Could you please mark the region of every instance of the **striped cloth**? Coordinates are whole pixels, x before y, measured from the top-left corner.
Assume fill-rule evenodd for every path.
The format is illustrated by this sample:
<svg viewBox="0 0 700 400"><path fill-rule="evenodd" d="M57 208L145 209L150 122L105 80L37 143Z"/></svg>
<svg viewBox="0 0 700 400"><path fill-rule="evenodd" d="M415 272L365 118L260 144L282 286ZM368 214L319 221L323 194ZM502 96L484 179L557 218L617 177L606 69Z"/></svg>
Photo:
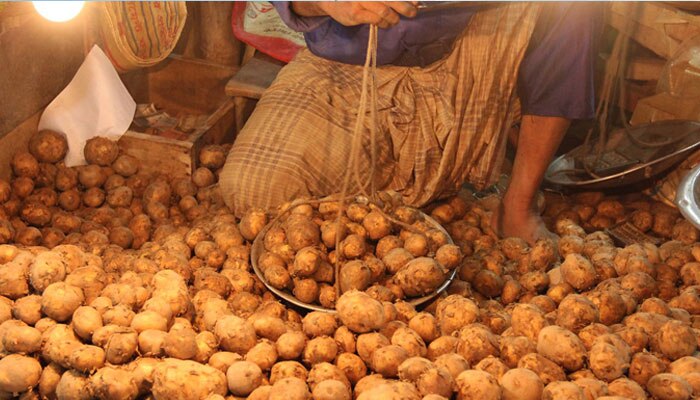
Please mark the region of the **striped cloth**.
<svg viewBox="0 0 700 400"><path fill-rule="evenodd" d="M481 189L497 179L504 156L507 132L517 114L516 82L519 65L525 53L541 7L539 3L510 3L504 6L480 12L470 22L449 56L425 68L388 66L377 69L379 134L377 140L378 162L374 177L377 189L398 191L408 205L419 206L457 192L466 180ZM338 63L320 58L304 50L280 72L276 80L265 93L233 145L219 180L226 203L239 216L252 206L270 209L286 201L301 197L320 197L340 192L348 161L361 90L362 67ZM366 136L362 153L362 177L368 176L370 155L369 140Z"/></svg>
<svg viewBox="0 0 700 400"><path fill-rule="evenodd" d="M122 72L154 65L161 61L170 54L177 44L186 21L187 9L184 1L127 1L125 2L104 2L99 4L101 10L99 23L103 49L117 69Z"/></svg>

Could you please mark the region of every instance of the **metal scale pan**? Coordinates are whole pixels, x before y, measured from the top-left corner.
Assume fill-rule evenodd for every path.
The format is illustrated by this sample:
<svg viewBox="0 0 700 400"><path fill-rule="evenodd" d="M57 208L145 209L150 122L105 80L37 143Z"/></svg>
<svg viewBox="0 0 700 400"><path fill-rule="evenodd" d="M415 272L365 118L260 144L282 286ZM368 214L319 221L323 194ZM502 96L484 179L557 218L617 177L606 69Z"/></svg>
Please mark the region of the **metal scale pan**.
<svg viewBox="0 0 700 400"><path fill-rule="evenodd" d="M254 241L251 248L251 264L255 273L265 286L278 297L290 303L307 310L335 313L335 309L326 308L316 304L309 304L301 301L288 291L277 289L268 283L258 265L258 260L262 254L266 251L264 245L264 238L268 230L279 222L272 222L263 228ZM416 307L426 303L440 294L452 283L456 276L458 269L457 267L447 274L444 282L433 292L421 297L403 299L407 302ZM429 216L419 211L424 220L437 229L441 230L446 236L449 244L455 244L447 231L435 220ZM358 196L355 201L362 202L366 201L366 198Z"/></svg>
<svg viewBox="0 0 700 400"><path fill-rule="evenodd" d="M671 120L650 123L630 128L627 132L620 130L613 133L600 157L596 154L590 155L582 145L555 159L550 165L545 174L545 183L552 188L558 190L568 188L587 190L605 190L639 183L666 171L681 161L691 152L700 146L700 121ZM595 175L593 176L587 172L586 165Z"/></svg>

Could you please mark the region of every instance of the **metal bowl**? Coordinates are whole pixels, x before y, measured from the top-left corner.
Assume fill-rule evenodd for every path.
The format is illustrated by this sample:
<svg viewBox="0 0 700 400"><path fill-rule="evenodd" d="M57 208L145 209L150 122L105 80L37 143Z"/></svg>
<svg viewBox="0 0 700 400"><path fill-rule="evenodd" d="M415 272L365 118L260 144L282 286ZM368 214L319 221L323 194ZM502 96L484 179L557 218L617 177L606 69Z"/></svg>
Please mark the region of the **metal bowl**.
<svg viewBox="0 0 700 400"><path fill-rule="evenodd" d="M700 164L689 171L681 181L677 189L675 201L682 215L693 224L696 228L700 229Z"/></svg>
<svg viewBox="0 0 700 400"><path fill-rule="evenodd" d="M652 141L659 138L678 138L673 144L655 149L639 147L622 131L616 136L612 136L604 151L612 151L638 159L638 161L622 171L595 178L588 175L565 172L581 167L581 161L586 152L585 146L580 146L554 160L546 171L544 181L551 187L555 189L572 188L587 190L601 190L636 184L662 173L684 159L689 153L700 145L700 122L696 121L671 120L650 123L630 128L627 134L639 140L646 141Z"/></svg>
<svg viewBox="0 0 700 400"><path fill-rule="evenodd" d="M332 313L336 313L335 309L329 309L319 305L304 303L288 292L274 288L267 282L262 272L258 266L258 258L265 252L264 243L264 238L268 230L279 223L273 221L264 227L255 239L251 248L251 263L255 273L268 289L277 296L288 302L305 309ZM419 298L414 298L406 301L415 307L423 304L434 298L446 289L455 278L458 269L456 268L451 271L443 284L438 287L435 292ZM446 230L436 221L427 215L419 211L422 216L429 224L442 231L448 239L448 244L454 244L453 240Z"/></svg>

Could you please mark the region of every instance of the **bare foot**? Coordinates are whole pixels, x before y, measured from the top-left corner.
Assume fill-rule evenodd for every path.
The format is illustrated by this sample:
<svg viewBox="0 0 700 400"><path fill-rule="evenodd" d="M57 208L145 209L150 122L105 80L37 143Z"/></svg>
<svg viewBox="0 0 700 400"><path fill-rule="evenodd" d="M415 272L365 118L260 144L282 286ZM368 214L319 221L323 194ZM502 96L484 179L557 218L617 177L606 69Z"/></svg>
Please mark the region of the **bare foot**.
<svg viewBox="0 0 700 400"><path fill-rule="evenodd" d="M501 238L514 237L520 237L532 246L540 239L549 239L557 241L558 237L555 234L548 230L539 214L533 211L520 211L513 207L509 207L502 202L497 210L493 213L491 222L493 231Z"/></svg>

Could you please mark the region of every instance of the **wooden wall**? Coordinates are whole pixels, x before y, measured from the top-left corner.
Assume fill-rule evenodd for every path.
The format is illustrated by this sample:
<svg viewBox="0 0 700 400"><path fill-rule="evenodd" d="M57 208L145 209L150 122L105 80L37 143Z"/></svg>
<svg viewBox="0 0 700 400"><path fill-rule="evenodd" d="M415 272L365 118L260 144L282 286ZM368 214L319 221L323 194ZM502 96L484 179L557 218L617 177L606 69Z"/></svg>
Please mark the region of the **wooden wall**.
<svg viewBox="0 0 700 400"><path fill-rule="evenodd" d="M87 20L86 15L81 15L77 18L66 23L53 23L45 20L35 13L30 3L10 3L0 13L0 137L4 136L42 109L65 87L79 67L84 57L84 30Z"/></svg>

